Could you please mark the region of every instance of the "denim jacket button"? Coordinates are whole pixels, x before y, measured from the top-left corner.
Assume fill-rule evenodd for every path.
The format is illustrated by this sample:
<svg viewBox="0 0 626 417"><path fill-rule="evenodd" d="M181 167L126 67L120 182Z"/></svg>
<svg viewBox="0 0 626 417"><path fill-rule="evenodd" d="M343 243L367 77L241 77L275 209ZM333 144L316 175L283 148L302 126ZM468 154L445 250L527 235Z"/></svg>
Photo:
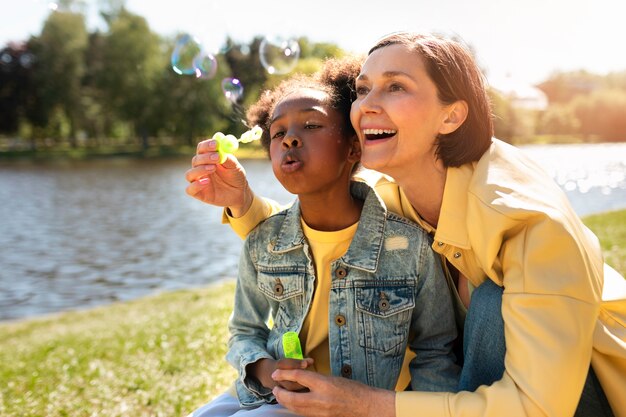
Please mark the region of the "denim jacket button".
<svg viewBox="0 0 626 417"><path fill-rule="evenodd" d="M284 286L279 282L274 285L274 291L275 295L279 296L283 294L284 290Z"/></svg>
<svg viewBox="0 0 626 417"><path fill-rule="evenodd" d="M347 275L347 271L345 268L341 267L335 271L335 276L338 278L345 278Z"/></svg>
<svg viewBox="0 0 626 417"><path fill-rule="evenodd" d="M343 365L341 369L341 373L342 377L349 378L351 378L352 374L352 369L350 365Z"/></svg>
<svg viewBox="0 0 626 417"><path fill-rule="evenodd" d="M378 306L381 311L385 311L389 309L389 303L388 299L384 298L382 299L380 299L378 303Z"/></svg>
<svg viewBox="0 0 626 417"><path fill-rule="evenodd" d="M335 321L336 325L341 326L345 325L346 324L346 320L344 316L342 315L338 315L335 317Z"/></svg>

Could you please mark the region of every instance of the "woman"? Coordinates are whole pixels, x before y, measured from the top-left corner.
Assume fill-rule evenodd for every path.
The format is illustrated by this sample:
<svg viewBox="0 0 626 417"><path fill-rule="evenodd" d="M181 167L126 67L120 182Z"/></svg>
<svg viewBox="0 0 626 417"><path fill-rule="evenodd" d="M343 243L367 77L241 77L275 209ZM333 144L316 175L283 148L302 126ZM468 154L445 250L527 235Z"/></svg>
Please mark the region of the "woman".
<svg viewBox="0 0 626 417"><path fill-rule="evenodd" d="M362 165L392 177L379 179L375 187L390 210L416 221L434 235L433 249L443 257L456 298L459 323L467 310L464 335L464 360L459 393L394 392L373 389L342 379L325 378L304 371L276 371L273 376L276 381L291 380L309 388L309 393L292 393L276 388L274 393L281 404L301 415L357 415L490 416L529 415L533 416L608 415L626 416L626 290L622 277L604 266L596 237L579 221L559 187L536 165L516 149L493 138L490 108L482 77L470 54L457 43L436 37L405 33L391 35L378 42L370 51L357 82L357 97L350 116L362 146ZM208 187L199 187L195 179L208 174L213 188L226 178L239 181L222 200L236 219L229 219L238 233L243 234L271 211L271 207L253 195L232 162L218 167L208 165L214 144L201 143L188 176L188 194L215 204Z"/></svg>

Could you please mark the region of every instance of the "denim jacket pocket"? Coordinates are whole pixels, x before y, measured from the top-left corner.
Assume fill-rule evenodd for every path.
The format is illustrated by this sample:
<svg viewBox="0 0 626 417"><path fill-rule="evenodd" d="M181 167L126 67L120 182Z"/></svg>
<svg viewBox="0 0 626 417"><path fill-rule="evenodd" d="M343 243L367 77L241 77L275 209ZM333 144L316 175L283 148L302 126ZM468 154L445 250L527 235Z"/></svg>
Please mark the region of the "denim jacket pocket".
<svg viewBox="0 0 626 417"><path fill-rule="evenodd" d="M304 292L304 285L305 273L303 269L291 267L268 267L258 266L258 288L274 305L274 326L276 330L298 327L297 322L302 319L303 314Z"/></svg>
<svg viewBox="0 0 626 417"><path fill-rule="evenodd" d="M357 287L355 292L357 312L359 316L359 343L362 348L394 354L398 354L404 349L405 343L408 339L408 335L413 309L415 305L415 283L411 281L402 281L381 283L368 283L373 285Z"/></svg>

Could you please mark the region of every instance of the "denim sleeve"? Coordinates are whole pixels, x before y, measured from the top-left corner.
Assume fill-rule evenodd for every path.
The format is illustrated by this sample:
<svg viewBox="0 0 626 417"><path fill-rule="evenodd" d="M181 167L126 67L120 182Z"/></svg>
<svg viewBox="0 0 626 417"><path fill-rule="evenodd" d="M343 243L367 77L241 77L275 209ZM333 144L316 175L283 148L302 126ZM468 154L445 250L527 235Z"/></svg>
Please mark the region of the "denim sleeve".
<svg viewBox="0 0 626 417"><path fill-rule="evenodd" d="M421 245L418 263L420 267L416 298L416 307L412 317L411 330L413 336L409 346L416 356L409 365L411 373L411 386L413 391L456 392L460 370L455 361L455 356L452 350L457 334L452 299L442 268L439 258L426 242Z"/></svg>
<svg viewBox="0 0 626 417"><path fill-rule="evenodd" d="M229 321L230 338L228 344L229 349L226 356L227 361L238 371L237 391L242 405L257 405L273 401L274 397L270 389L264 387L255 378L249 377L246 373L246 367L250 364L264 358L272 358L266 348L269 332L266 322L269 316L271 306L266 297L257 289L257 272L253 259L253 246L251 242L254 232L245 242L240 258L238 278L236 287L234 311Z"/></svg>

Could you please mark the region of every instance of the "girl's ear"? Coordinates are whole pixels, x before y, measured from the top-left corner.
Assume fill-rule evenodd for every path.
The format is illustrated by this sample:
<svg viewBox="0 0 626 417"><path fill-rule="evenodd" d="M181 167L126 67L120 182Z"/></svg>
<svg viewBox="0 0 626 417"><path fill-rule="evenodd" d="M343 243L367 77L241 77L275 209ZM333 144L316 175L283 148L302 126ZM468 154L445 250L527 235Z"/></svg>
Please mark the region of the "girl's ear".
<svg viewBox="0 0 626 417"><path fill-rule="evenodd" d="M348 139L350 142L350 147L348 157L348 161L353 162L359 162L361 158L361 147L360 143L356 134L354 134Z"/></svg>
<svg viewBox="0 0 626 417"><path fill-rule="evenodd" d="M464 122L467 118L468 114L468 106L466 101L462 100L459 100L447 106L444 112L444 119L440 127L439 134L448 134L453 132L457 130Z"/></svg>

